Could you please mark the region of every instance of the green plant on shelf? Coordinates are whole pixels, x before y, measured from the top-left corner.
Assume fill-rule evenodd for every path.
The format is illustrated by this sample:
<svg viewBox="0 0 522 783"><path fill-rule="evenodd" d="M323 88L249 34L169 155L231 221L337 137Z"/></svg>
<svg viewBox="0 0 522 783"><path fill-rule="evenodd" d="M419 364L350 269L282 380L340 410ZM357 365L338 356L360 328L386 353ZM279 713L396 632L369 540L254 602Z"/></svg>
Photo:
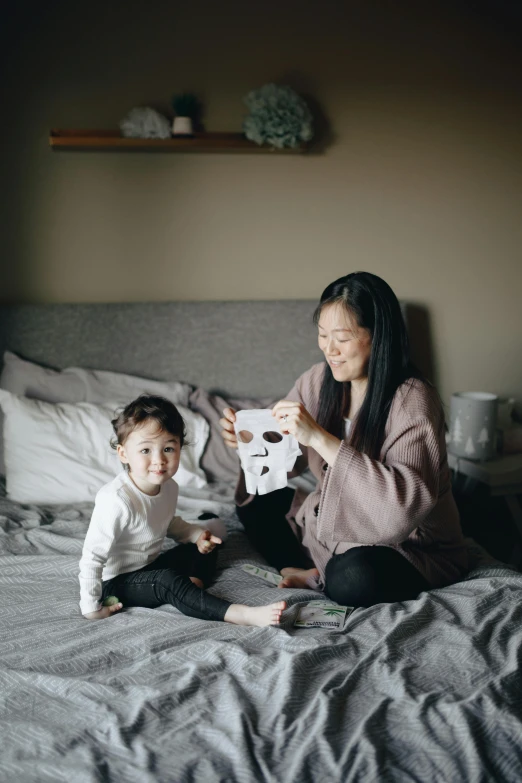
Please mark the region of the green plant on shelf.
<svg viewBox="0 0 522 783"><path fill-rule="evenodd" d="M176 116L181 117L189 117L194 120L196 119L200 111L200 102L197 96L192 93L182 93L184 94L174 95L172 99L172 105Z"/></svg>

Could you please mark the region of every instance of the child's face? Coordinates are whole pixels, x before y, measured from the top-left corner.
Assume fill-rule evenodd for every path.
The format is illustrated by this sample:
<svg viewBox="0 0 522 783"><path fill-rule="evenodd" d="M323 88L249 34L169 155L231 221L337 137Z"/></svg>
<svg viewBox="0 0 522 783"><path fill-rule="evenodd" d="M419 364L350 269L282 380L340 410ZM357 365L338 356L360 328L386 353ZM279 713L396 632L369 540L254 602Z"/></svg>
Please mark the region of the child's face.
<svg viewBox="0 0 522 783"><path fill-rule="evenodd" d="M153 420L144 422L139 428L132 431L122 445L118 445L117 451L121 461L129 465L131 478L138 488L147 494L154 495L159 493L161 485L174 476L179 466L181 449L179 437L159 429L157 423Z"/></svg>

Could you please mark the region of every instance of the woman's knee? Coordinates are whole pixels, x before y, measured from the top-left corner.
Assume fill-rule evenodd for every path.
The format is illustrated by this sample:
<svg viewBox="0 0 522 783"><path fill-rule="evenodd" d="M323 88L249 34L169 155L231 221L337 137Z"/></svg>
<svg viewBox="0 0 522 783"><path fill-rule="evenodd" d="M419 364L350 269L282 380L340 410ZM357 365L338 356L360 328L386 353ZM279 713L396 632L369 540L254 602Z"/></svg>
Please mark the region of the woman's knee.
<svg viewBox="0 0 522 783"><path fill-rule="evenodd" d="M363 547L359 547L350 550L342 555L332 557L328 563L325 572L325 592L333 600L342 605L361 607L368 607L382 601L382 592L380 588L379 577L371 558L367 557Z"/></svg>
<svg viewBox="0 0 522 783"><path fill-rule="evenodd" d="M328 562L325 573L325 591L330 598L344 605L367 607L380 603L386 603L415 599L421 591L429 587L426 581L412 565L397 551L388 547L375 546L373 547L356 547L341 555L335 556Z"/></svg>

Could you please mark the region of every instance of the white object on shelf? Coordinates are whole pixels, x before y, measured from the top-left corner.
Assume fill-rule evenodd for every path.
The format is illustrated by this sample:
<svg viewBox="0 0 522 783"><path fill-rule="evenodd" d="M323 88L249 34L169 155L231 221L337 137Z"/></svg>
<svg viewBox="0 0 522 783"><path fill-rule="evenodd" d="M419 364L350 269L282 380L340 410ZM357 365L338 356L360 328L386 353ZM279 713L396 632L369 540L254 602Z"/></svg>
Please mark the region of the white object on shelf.
<svg viewBox="0 0 522 783"><path fill-rule="evenodd" d="M461 392L451 395L451 414L450 435L448 443L448 448L454 455L475 460L487 460L492 458L495 453L498 400L496 395L486 392Z"/></svg>
<svg viewBox="0 0 522 783"><path fill-rule="evenodd" d="M168 119L155 110L149 107L135 107L129 111L125 118L120 122L120 129L123 136L129 138L166 139L170 137L170 131Z"/></svg>
<svg viewBox="0 0 522 783"><path fill-rule="evenodd" d="M172 133L174 136L178 135L189 136L193 134L193 128L192 119L189 117L178 116L174 118L172 126Z"/></svg>

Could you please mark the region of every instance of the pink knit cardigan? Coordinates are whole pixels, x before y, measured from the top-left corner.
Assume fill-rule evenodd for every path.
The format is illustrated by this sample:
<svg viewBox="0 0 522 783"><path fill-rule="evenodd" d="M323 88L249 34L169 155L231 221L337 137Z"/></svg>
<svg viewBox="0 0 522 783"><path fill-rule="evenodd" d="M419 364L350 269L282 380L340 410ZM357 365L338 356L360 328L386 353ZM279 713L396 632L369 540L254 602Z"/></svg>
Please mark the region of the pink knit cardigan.
<svg viewBox="0 0 522 783"><path fill-rule="evenodd" d="M452 495L446 449L443 410L435 391L416 379L402 384L395 394L385 428L385 437L378 460L360 453L343 440L333 464L327 465L320 455L311 448L304 448L293 475L302 472L307 464L318 481L317 489L308 496L298 489L287 517L296 534L319 570L323 584L326 564L332 555L342 553L353 547L377 545L393 547L416 567L433 587L443 586L460 579L467 571L467 554L460 526L458 511ZM325 364L320 362L300 377L286 398L301 402L315 419L318 413L319 395ZM236 493L236 501L240 506L250 502L253 496L247 494L242 475Z"/></svg>

